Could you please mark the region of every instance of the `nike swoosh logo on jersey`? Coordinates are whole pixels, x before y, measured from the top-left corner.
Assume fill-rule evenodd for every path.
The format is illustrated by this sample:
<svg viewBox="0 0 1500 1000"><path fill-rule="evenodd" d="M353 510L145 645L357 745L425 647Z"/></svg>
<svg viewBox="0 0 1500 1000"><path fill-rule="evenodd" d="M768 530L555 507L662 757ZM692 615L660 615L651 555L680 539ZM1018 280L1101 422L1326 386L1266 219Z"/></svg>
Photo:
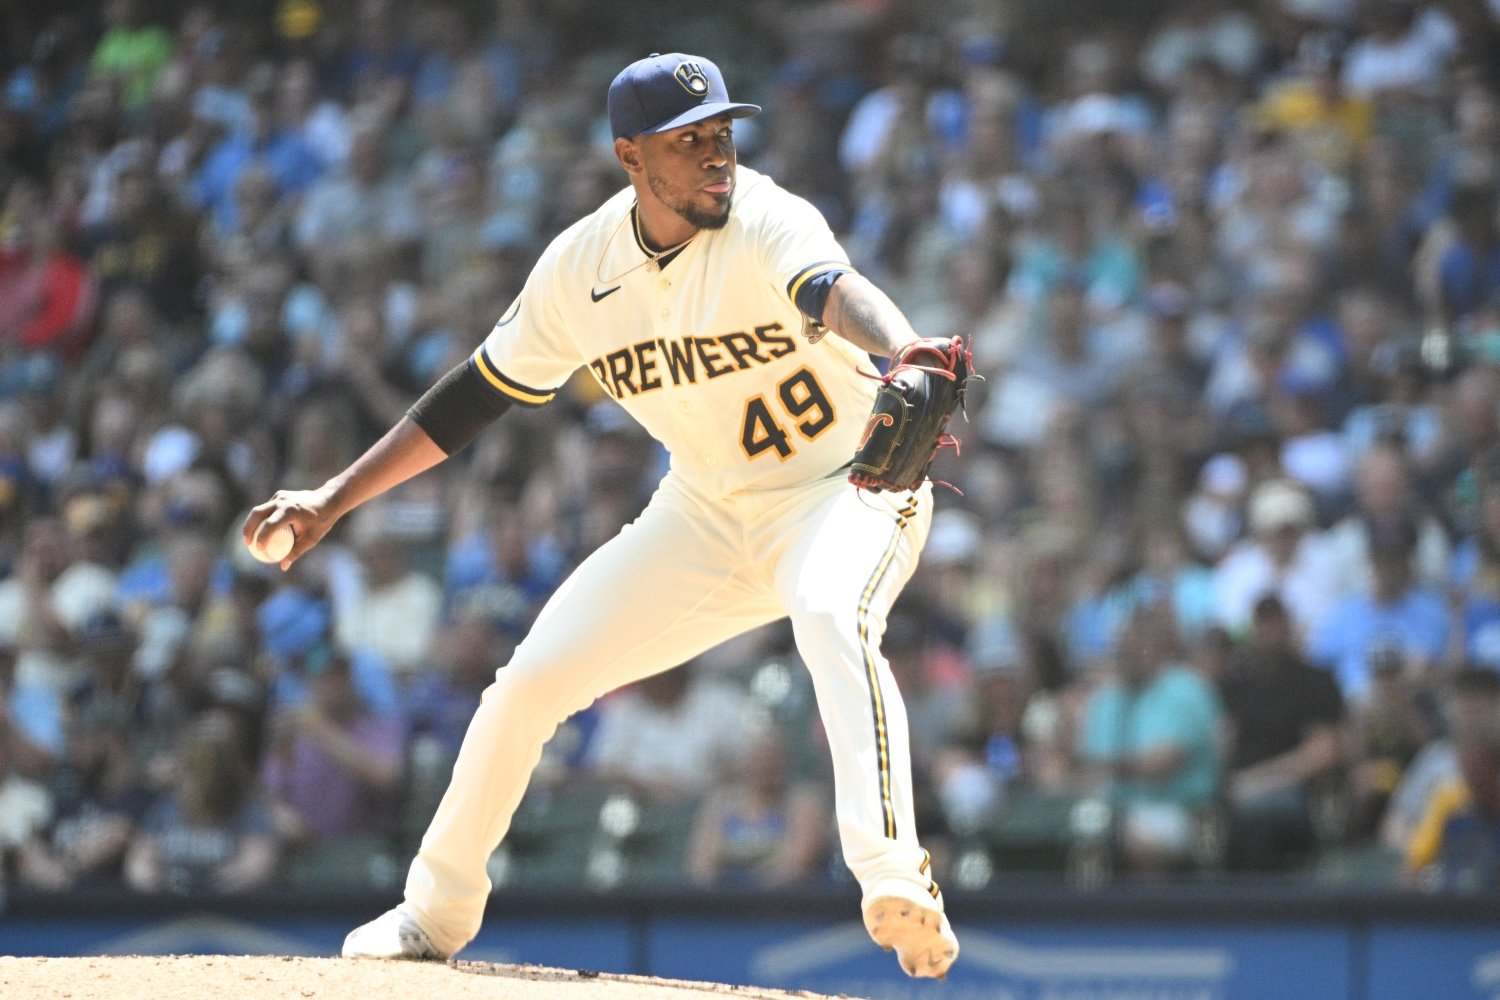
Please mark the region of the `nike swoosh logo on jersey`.
<svg viewBox="0 0 1500 1000"><path fill-rule="evenodd" d="M597 303L611 294L619 290L621 286L617 285L601 292L596 290L591 289L591 298L593 302Z"/></svg>

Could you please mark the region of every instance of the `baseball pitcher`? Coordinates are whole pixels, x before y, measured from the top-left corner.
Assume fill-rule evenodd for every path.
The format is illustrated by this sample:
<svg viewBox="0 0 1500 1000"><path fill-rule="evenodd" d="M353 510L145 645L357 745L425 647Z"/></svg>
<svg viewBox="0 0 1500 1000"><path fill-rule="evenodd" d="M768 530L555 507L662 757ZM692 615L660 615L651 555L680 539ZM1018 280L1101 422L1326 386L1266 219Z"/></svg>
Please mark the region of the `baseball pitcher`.
<svg viewBox="0 0 1500 1000"><path fill-rule="evenodd" d="M491 887L485 863L504 836L544 745L561 721L615 688L671 668L744 631L787 616L810 672L833 756L838 824L844 856L861 887L864 924L911 976L944 977L960 950L915 832L906 713L879 646L888 610L913 570L933 513L926 472L968 376L968 355L960 341L921 340L891 301L855 271L816 208L737 162L732 125L760 108L730 101L719 68L702 57L672 53L638 60L615 77L607 100L616 156L630 185L551 242L518 297L467 361L439 380L394 428L346 470L315 491L282 491L252 511L243 528L247 546L286 524L296 533L287 568L352 508L456 453L511 406L544 406L580 366L668 449L671 467L642 516L585 560L548 602L531 631L482 697L439 807L411 866L400 906L349 934L342 953L354 957L443 959L475 937ZM870 354L894 359L884 377L871 364Z"/></svg>

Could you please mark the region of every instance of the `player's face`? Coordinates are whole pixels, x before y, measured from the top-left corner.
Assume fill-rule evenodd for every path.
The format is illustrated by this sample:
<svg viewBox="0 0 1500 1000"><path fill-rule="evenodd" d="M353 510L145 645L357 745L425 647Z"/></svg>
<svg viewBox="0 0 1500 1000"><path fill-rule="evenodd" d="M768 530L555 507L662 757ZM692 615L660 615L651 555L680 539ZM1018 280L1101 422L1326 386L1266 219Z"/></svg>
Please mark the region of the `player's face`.
<svg viewBox="0 0 1500 1000"><path fill-rule="evenodd" d="M727 116L721 116L655 135L644 135L637 138L646 180L652 194L666 206L694 227L701 229L718 229L726 224L729 217L737 159L733 138L733 121Z"/></svg>

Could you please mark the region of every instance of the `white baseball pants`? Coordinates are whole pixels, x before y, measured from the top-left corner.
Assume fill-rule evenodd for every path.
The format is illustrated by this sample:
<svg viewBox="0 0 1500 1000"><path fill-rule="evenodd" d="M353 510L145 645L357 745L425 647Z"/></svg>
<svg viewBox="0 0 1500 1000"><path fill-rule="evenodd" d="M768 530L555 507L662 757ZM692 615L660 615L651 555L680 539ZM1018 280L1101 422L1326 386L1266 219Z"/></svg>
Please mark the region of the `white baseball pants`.
<svg viewBox="0 0 1500 1000"><path fill-rule="evenodd" d="M452 954L476 936L491 886L485 862L504 836L544 745L564 719L615 688L671 668L748 629L789 615L799 650L808 666L832 752L838 825L845 859L861 886L866 905L877 896L900 896L940 911L941 898L915 834L906 712L886 662L877 649L888 610L913 570L932 518L930 487L903 494L861 494L840 475L802 487L708 500L670 474L639 518L585 560L549 600L529 634L486 692L468 730L446 791L408 874L404 905L440 948Z"/></svg>

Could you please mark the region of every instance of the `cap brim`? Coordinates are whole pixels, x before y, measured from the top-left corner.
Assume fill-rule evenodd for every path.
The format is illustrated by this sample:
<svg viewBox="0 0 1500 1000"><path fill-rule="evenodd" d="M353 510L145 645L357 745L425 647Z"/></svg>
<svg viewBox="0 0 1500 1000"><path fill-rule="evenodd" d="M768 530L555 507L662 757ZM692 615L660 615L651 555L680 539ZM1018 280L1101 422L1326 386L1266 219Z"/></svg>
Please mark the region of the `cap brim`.
<svg viewBox="0 0 1500 1000"><path fill-rule="evenodd" d="M640 134L658 134L711 118L726 114L733 118L743 118L752 116L762 111L761 107L751 104L718 102L696 105L687 111L656 126L643 130Z"/></svg>

